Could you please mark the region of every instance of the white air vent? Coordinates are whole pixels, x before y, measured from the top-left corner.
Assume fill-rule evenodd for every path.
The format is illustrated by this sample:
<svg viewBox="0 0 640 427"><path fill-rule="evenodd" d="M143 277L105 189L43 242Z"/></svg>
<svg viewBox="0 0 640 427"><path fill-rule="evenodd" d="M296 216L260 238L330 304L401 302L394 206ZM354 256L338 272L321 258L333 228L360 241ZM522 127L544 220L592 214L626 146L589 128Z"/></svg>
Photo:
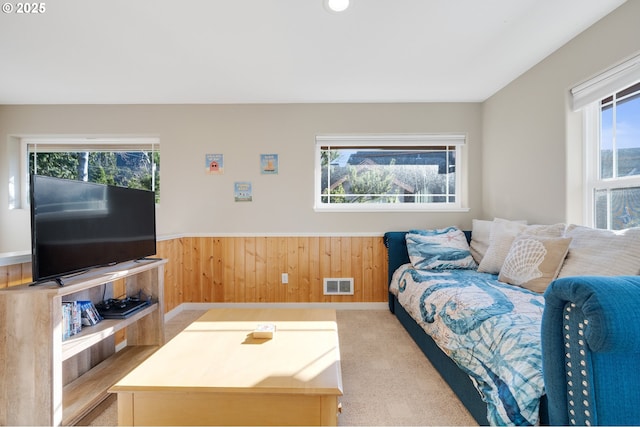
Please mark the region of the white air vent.
<svg viewBox="0 0 640 427"><path fill-rule="evenodd" d="M324 295L353 295L354 292L353 287L354 278L324 278Z"/></svg>

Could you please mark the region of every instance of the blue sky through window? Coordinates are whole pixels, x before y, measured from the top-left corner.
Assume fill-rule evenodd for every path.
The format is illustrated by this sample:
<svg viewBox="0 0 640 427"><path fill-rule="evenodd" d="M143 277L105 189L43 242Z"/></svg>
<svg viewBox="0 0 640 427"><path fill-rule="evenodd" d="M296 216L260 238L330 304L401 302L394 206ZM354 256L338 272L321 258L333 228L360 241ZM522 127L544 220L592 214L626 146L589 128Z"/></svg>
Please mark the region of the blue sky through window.
<svg viewBox="0 0 640 427"><path fill-rule="evenodd" d="M617 103L616 108L616 146L618 149L625 148L640 148L640 92L634 96ZM603 109L601 116L601 150L612 149L613 141L613 109L609 106Z"/></svg>
<svg viewBox="0 0 640 427"><path fill-rule="evenodd" d="M601 108L601 121L599 153L600 157L600 171L599 175L601 179L608 179L620 177L640 175L640 84L637 84L603 100Z"/></svg>

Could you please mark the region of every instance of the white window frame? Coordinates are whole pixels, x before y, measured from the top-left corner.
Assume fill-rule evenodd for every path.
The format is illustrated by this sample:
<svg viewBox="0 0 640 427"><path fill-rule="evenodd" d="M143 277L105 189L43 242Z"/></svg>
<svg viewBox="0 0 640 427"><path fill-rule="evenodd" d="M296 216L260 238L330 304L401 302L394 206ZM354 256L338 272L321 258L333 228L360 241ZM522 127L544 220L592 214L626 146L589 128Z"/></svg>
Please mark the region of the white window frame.
<svg viewBox="0 0 640 427"><path fill-rule="evenodd" d="M29 136L20 138L20 169L21 173L20 194L20 206L25 207L29 206L29 162L28 155L30 151L30 147L43 147L43 152L72 152L77 146L77 151L89 151L93 152L106 151L156 151L160 149L160 141L158 137L60 137L56 136L52 137ZM155 179L155 169L152 174L152 179Z"/></svg>
<svg viewBox="0 0 640 427"><path fill-rule="evenodd" d="M440 133L436 134L387 134L365 135L316 135L315 150L314 209L318 212L408 212L415 211L438 212L465 212L470 210L463 205L463 180L465 165L462 152L467 140L466 134L460 133ZM332 204L322 203L321 182L322 178L321 149L326 146L335 147L357 147L368 148L416 146L416 148L434 146L455 146L456 165L455 172L455 203L354 203Z"/></svg>
<svg viewBox="0 0 640 427"><path fill-rule="evenodd" d="M610 190L640 186L640 176L624 177L616 177L604 179L600 179L600 145L601 123L601 101L611 95L640 82L640 53L632 56L576 86L571 89L571 100L574 111L582 110L583 115L584 165L583 173L584 191L584 220L586 225L595 227L595 193L599 190ZM608 218L608 229L611 225L610 217Z"/></svg>

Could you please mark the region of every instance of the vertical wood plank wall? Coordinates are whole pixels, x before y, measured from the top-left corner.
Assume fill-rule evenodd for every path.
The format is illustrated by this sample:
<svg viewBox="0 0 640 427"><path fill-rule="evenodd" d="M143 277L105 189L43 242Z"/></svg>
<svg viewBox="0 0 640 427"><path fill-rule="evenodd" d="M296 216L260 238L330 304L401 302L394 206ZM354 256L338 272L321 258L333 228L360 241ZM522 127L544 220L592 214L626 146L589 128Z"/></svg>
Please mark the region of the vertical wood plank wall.
<svg viewBox="0 0 640 427"><path fill-rule="evenodd" d="M31 281L31 264L29 261L28 263L16 264L4 266L0 266L0 289L3 288L29 282Z"/></svg>
<svg viewBox="0 0 640 427"><path fill-rule="evenodd" d="M334 237L312 236L286 237L183 237L157 242L158 256L169 259L165 269L165 311L169 311L185 302L368 302L385 302L387 298L387 254L381 236ZM31 263L0 266L0 288L31 281ZM323 296L323 279L327 278L354 278L354 295L334 296ZM288 284L281 284L281 273L288 273Z"/></svg>

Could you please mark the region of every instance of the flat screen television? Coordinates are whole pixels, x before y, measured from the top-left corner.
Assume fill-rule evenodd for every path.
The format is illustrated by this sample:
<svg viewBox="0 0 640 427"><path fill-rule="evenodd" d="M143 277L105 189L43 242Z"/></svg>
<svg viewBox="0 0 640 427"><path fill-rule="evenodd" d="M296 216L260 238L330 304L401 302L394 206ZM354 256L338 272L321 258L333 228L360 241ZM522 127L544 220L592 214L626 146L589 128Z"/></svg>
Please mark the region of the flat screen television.
<svg viewBox="0 0 640 427"><path fill-rule="evenodd" d="M63 285L65 276L93 268L147 257L156 254L155 196L151 191L34 175L32 175L30 190L32 257L32 273L34 283L53 280Z"/></svg>

